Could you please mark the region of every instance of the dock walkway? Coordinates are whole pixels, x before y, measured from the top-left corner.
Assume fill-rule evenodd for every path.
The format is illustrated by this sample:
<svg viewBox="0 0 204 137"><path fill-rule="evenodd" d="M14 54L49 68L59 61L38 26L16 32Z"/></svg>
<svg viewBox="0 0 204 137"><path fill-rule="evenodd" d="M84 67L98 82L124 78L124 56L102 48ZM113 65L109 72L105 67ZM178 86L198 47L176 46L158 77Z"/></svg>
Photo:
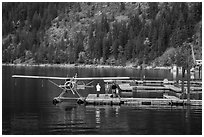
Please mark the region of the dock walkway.
<svg viewBox="0 0 204 137"><path fill-rule="evenodd" d="M165 88L166 86L166 88L171 90L177 93L181 93L182 92L181 88L179 88L173 85L164 85Z"/></svg>
<svg viewBox="0 0 204 137"><path fill-rule="evenodd" d="M165 98L115 98L109 97L112 95L110 94L100 94L100 95L98 98L96 94L89 94L85 100L86 104L101 105L119 105L124 104L131 105L129 104L138 105L183 105L188 105L186 99L172 98L173 97ZM202 100L190 100L190 105L202 106Z"/></svg>
<svg viewBox="0 0 204 137"><path fill-rule="evenodd" d="M174 99L175 101L175 99L179 100L180 98L173 96L167 95L169 94L163 94L163 97L167 99Z"/></svg>
<svg viewBox="0 0 204 137"><path fill-rule="evenodd" d="M184 99L170 98L169 99L163 98L121 98L121 100L125 103L123 104L130 105L174 105L179 106L188 105L187 103L187 100L186 99L182 100ZM190 100L190 104L189 105L196 106L201 106L202 104L202 100Z"/></svg>
<svg viewBox="0 0 204 137"><path fill-rule="evenodd" d="M86 104L102 105L120 105L121 103L121 102L120 98L111 98L111 94L100 94L98 98L97 95L98 94L89 94L85 100Z"/></svg>

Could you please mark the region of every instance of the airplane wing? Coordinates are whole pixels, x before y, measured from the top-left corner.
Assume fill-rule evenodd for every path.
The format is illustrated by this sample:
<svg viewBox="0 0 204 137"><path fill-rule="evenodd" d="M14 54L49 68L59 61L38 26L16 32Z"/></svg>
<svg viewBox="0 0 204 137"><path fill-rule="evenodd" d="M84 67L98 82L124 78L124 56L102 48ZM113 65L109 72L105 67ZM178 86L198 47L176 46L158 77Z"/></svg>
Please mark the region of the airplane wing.
<svg viewBox="0 0 204 137"><path fill-rule="evenodd" d="M83 78L73 78L76 80L127 80L131 78L129 77L87 77Z"/></svg>
<svg viewBox="0 0 204 137"><path fill-rule="evenodd" d="M19 75L14 75L11 77L16 78L25 78L36 79L40 79L55 80L64 80L68 79L81 80L85 81L86 80L127 80L132 78L129 77L86 77L80 78L76 77L78 78L72 77L56 77L40 76L35 76Z"/></svg>
<svg viewBox="0 0 204 137"><path fill-rule="evenodd" d="M68 77L55 77L41 76L34 76L20 75L12 75L13 78L24 78L37 79L41 79L54 80L62 80L71 79L71 76L70 78Z"/></svg>

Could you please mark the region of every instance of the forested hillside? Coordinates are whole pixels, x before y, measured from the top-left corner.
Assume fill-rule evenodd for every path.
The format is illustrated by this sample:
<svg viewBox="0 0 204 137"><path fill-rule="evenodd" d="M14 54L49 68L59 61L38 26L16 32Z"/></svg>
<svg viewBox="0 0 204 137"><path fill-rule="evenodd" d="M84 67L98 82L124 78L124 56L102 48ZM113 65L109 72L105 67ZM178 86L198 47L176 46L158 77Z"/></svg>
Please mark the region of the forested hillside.
<svg viewBox="0 0 204 137"><path fill-rule="evenodd" d="M3 63L68 63L105 64L125 65L132 62L135 65L146 64L168 66L179 62L177 59L182 52L186 42L190 42L194 47L196 59L201 59L202 47L202 3L136 3L127 3L119 2L111 3L107 2L99 3L38 3L3 3L2 4L2 32L3 36L2 45L2 56Z"/></svg>

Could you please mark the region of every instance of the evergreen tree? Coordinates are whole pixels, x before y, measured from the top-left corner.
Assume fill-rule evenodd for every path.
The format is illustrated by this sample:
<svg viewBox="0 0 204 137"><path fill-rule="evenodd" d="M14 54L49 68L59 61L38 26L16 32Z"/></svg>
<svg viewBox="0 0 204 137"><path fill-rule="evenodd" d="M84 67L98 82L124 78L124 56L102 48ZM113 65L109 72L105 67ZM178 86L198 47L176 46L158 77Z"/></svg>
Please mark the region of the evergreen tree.
<svg viewBox="0 0 204 137"><path fill-rule="evenodd" d="M120 64L123 57L130 61L137 60L140 62L144 61L147 63L164 54L167 49L173 47L176 49L182 46L185 41L189 38L193 38L193 43L195 46L195 52L197 57L201 58L202 41L202 37L201 33L202 29L202 2L176 3L171 3L167 2L161 3L152 2L148 3L138 3L136 8L134 3L92 3L86 4L77 2L73 3L26 3L20 2L12 3L2 2L2 58L3 62L22 62L32 58L38 63L74 63L78 61L83 62L98 60L98 62L102 63L107 60L116 60ZM147 37L151 43L150 46L145 46L144 42ZM123 20L123 16L128 16L128 19ZM77 22L75 19L77 14L79 17ZM117 20L119 16L122 20ZM87 13L88 9L91 13Z"/></svg>
<svg viewBox="0 0 204 137"><path fill-rule="evenodd" d="M148 7L147 14L149 19L153 19L154 21L156 14L157 16L158 11L159 11L158 7L158 3L156 2L150 2L148 3L149 9Z"/></svg>
<svg viewBox="0 0 204 137"><path fill-rule="evenodd" d="M135 50L136 50L134 46L133 46L134 42L133 44L133 39L129 39L131 40L128 40L127 44L125 46L125 56L127 60L131 59L132 57L132 52L135 56ZM134 47L134 50L133 48Z"/></svg>
<svg viewBox="0 0 204 137"><path fill-rule="evenodd" d="M114 40L112 45L111 48L111 52L115 59L117 59L118 55L119 39L115 39L117 40Z"/></svg>
<svg viewBox="0 0 204 137"><path fill-rule="evenodd" d="M39 14L36 12L35 12L32 19L32 28L36 30L38 30L40 27L41 22L41 18Z"/></svg>
<svg viewBox="0 0 204 137"><path fill-rule="evenodd" d="M124 2L120 2L120 12L124 10L125 10L125 3Z"/></svg>
<svg viewBox="0 0 204 137"><path fill-rule="evenodd" d="M103 40L103 58L105 61L108 57L109 53L109 48L110 48L107 37L104 37Z"/></svg>

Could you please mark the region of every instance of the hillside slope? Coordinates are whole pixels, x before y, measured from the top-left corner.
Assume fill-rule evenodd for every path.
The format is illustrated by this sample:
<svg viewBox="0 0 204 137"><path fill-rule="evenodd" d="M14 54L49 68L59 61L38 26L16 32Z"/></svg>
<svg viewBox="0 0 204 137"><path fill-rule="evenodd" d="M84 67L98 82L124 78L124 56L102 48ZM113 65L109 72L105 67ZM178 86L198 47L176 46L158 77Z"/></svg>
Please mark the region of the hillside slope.
<svg viewBox="0 0 204 137"><path fill-rule="evenodd" d="M176 58L172 54L167 58L167 54L162 55L168 49L173 48L176 50L182 47L184 42L189 41L194 45L195 53L197 59L201 58L202 42L201 34L202 26L201 20L202 12L202 3L120 3L116 2L112 3L107 2L99 3L78 3L3 3L2 14L3 12L3 38L2 42L3 62L12 63L86 63L90 64L94 63L107 64L124 65L128 62L132 62L136 65L143 63L156 63L156 65L170 65L175 63ZM158 59L161 55L163 59ZM169 63L165 63L167 59Z"/></svg>

